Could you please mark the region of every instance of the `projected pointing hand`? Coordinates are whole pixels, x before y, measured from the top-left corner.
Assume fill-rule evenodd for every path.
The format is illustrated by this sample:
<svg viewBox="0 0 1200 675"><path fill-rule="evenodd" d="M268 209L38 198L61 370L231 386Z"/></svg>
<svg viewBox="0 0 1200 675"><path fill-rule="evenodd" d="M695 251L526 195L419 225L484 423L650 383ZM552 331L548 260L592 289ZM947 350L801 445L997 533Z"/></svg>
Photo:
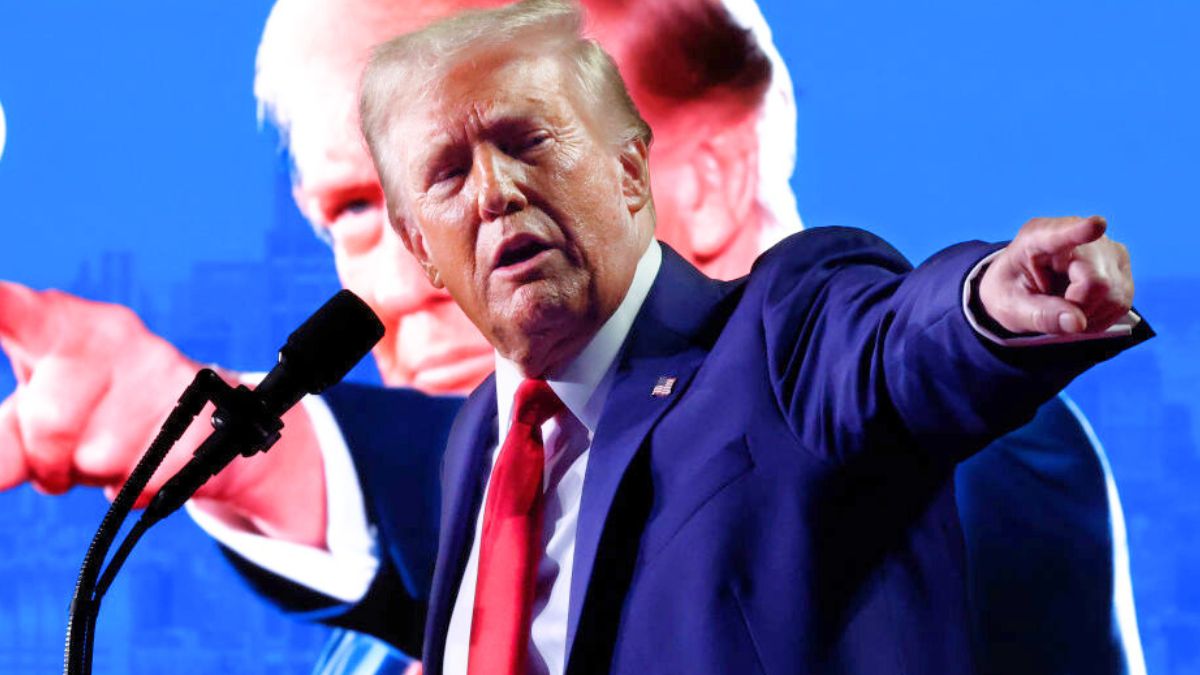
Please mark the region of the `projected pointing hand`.
<svg viewBox="0 0 1200 675"><path fill-rule="evenodd" d="M0 345L9 356L19 386L0 406L0 491L28 481L44 493L59 494L76 485L104 486L112 498L152 440L170 409L201 367L149 330L130 309L117 305L89 301L58 291L35 291L16 283L0 281ZM196 494L264 531L288 540L324 545L324 514L321 508L290 508L301 498L306 505L323 504L324 487L320 458L311 424L299 405L284 416L285 436L272 452L236 462ZM201 415L169 455L146 490L150 495L187 460L193 450L211 430L207 422L211 409Z"/></svg>
<svg viewBox="0 0 1200 675"><path fill-rule="evenodd" d="M992 261L980 283L979 298L988 315L1005 329L1014 333L1038 333L1062 335L1102 331L1126 315L1132 307L1134 286L1127 248L1105 236L1107 224L1103 217L1034 218L1025 224L1011 243Z"/></svg>
<svg viewBox="0 0 1200 675"><path fill-rule="evenodd" d="M18 385L0 412L1 490L27 478L41 491L53 494L64 492L74 484L119 486L154 435L158 425L199 368L147 329L131 311L121 306L90 302L56 291L39 292L11 282L0 282L0 343L11 359Z"/></svg>

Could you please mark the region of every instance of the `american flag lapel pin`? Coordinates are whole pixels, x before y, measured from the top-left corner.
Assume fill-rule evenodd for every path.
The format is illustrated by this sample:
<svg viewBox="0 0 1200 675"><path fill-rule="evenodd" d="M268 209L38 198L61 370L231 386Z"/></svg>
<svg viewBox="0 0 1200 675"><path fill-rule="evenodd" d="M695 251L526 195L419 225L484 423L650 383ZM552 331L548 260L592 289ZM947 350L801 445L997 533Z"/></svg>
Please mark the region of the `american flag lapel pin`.
<svg viewBox="0 0 1200 675"><path fill-rule="evenodd" d="M670 395L678 378L671 376L660 376L657 381L651 392L652 397L664 398Z"/></svg>

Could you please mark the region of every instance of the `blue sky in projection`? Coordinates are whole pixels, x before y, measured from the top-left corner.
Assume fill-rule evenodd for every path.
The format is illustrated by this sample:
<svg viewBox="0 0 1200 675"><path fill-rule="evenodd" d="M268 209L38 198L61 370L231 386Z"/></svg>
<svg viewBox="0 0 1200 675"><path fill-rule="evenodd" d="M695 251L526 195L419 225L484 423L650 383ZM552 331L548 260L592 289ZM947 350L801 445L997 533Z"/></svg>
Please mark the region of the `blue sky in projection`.
<svg viewBox="0 0 1200 675"><path fill-rule="evenodd" d="M769 1L762 4L794 81L799 109L797 172L792 180L805 223L872 228L916 260L959 238L1005 239L1034 214L1100 213L1109 217L1112 234L1130 246L1139 283L1138 304L1161 335L1145 347L1084 377L1070 389L1108 447L1127 514L1138 612L1150 672L1200 674L1200 581L1200 509L1189 488L1200 479L1200 380L1197 253L1200 240L1193 209L1198 190L1200 5L1186 0L865 3ZM287 178L274 133L258 129L251 89L254 51L269 2L158 4L139 0L105 6L82 2L9 4L0 10L0 99L7 128L0 164L0 277L133 305L157 329L197 358L255 370L269 367L282 336L337 285L326 250L312 238L289 202ZM172 522L146 539L117 585L101 619L97 672L179 672L178 650L188 650L187 672L304 672L321 644L322 632L277 617L238 587L218 557L186 521ZM67 600L78 561L106 503L92 490L51 499L24 488L0 496L0 672L42 672L57 667ZM0 367L0 392L12 389L11 373Z"/></svg>

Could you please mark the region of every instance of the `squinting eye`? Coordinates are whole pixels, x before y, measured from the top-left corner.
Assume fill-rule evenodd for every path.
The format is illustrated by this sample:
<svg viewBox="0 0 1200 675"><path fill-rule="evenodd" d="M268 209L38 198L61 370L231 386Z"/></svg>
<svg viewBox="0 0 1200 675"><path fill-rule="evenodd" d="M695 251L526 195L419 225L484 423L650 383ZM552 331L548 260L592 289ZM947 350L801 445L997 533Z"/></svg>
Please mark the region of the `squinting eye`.
<svg viewBox="0 0 1200 675"><path fill-rule="evenodd" d="M357 214L362 213L376 206L371 200L362 198L352 200L347 202L341 206L340 211L336 217L347 214Z"/></svg>
<svg viewBox="0 0 1200 675"><path fill-rule="evenodd" d="M381 206L380 198L375 196L359 196L333 203L327 210L325 214L326 227L336 229L340 221L347 218L364 214Z"/></svg>
<svg viewBox="0 0 1200 675"><path fill-rule="evenodd" d="M367 251L375 244L384 219L382 212L382 196L376 187L352 193L341 200L331 202L325 212L325 219L322 239L333 245L339 246L350 254Z"/></svg>
<svg viewBox="0 0 1200 675"><path fill-rule="evenodd" d="M519 146L519 150L523 152L534 149L542 145L550 139L549 135L543 132L540 132L529 136L524 139Z"/></svg>
<svg viewBox="0 0 1200 675"><path fill-rule="evenodd" d="M437 174L434 181L435 184L453 180L465 174L465 170L460 167L455 167L441 171Z"/></svg>

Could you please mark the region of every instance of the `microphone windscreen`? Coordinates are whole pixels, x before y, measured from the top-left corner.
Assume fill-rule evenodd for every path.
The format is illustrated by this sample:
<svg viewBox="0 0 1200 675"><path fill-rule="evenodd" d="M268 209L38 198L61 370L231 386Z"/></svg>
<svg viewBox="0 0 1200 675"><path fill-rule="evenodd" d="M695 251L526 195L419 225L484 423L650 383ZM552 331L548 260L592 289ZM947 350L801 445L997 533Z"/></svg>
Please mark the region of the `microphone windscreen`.
<svg viewBox="0 0 1200 675"><path fill-rule="evenodd" d="M292 378L303 383L307 393L316 394L341 380L372 348L384 335L384 326L366 303L348 290L340 290L290 335L279 353L279 360Z"/></svg>

